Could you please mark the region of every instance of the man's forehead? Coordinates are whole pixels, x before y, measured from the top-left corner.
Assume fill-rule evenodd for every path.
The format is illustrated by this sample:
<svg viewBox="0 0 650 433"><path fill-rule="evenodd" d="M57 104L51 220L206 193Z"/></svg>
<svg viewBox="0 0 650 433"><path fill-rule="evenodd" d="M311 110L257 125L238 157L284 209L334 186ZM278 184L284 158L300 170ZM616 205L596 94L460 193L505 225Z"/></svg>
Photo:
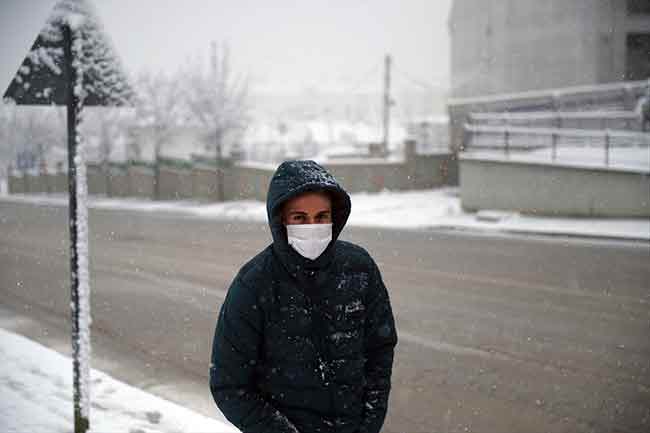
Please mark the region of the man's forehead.
<svg viewBox="0 0 650 433"><path fill-rule="evenodd" d="M328 194L324 192L308 192L299 195L289 200L285 204L285 210L292 210L290 211L298 210L306 206L310 207L315 206L322 207L326 209L331 209L331 200Z"/></svg>

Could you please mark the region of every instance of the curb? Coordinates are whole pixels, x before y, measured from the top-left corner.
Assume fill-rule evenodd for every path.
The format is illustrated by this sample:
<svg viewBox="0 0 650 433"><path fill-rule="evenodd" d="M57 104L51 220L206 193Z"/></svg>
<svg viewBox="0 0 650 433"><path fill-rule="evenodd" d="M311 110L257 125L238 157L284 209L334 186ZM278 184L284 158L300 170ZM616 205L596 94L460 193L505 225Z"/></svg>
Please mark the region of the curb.
<svg viewBox="0 0 650 433"><path fill-rule="evenodd" d="M607 234L600 235L587 233L557 232L552 232L502 228L488 228L445 225L434 225L425 227L425 229L435 231L465 233L469 234L500 235L510 235L518 237L533 236L547 238L566 238L578 240L585 240L619 242L642 244L648 244L650 247L650 238L638 237L626 237Z"/></svg>

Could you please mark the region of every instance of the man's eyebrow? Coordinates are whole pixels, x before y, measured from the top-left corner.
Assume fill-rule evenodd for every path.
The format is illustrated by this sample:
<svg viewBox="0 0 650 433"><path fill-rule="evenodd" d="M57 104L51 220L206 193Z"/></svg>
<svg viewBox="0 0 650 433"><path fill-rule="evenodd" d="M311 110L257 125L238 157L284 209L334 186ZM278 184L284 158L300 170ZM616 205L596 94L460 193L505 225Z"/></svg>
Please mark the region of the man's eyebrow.
<svg viewBox="0 0 650 433"><path fill-rule="evenodd" d="M289 210L288 214L307 214L307 212L300 210Z"/></svg>

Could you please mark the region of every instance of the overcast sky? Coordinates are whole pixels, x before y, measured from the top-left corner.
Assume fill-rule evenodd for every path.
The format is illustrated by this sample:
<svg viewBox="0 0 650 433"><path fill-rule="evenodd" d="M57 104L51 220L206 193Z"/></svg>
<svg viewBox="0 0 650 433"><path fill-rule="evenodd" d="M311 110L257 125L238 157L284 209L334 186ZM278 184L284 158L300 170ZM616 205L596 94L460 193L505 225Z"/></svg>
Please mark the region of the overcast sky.
<svg viewBox="0 0 650 433"><path fill-rule="evenodd" d="M191 56L208 55L210 41L227 42L230 48L233 65L236 69L249 75L255 90L298 91L309 89L348 89L365 80L373 82L380 81L382 57L386 52L393 55L395 67L395 80L444 87L448 86L449 54L447 22L451 0L242 0L233 1L201 0L166 1L162 0L95 0L95 4L101 20L128 72L135 73L144 69L174 71ZM0 88L5 89L53 7L55 0L0 0Z"/></svg>

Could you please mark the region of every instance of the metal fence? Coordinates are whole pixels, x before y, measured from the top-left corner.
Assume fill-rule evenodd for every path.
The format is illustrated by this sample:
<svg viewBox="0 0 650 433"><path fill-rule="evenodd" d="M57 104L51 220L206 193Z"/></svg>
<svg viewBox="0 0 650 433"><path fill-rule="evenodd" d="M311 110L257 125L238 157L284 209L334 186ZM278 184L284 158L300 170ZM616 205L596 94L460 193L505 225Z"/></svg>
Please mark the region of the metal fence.
<svg viewBox="0 0 650 433"><path fill-rule="evenodd" d="M633 111L579 111L575 112L559 111L540 111L536 112L490 112L470 113L468 117L469 124L481 125L504 126L508 125L515 126L545 128L565 128L606 130L604 129L619 129L637 131L642 131L643 125L640 113Z"/></svg>
<svg viewBox="0 0 650 433"><path fill-rule="evenodd" d="M512 152L530 151L540 149L550 149L550 157L552 162L556 162L558 158L558 149L565 147L602 148L603 161L606 167L610 165L612 149L638 147L645 149L650 153L650 133L606 129L602 130L594 130L559 128L536 128L512 126L504 126L465 124L465 141L462 151L485 150L501 151L507 158Z"/></svg>
<svg viewBox="0 0 650 433"><path fill-rule="evenodd" d="M646 93L649 84L647 80L540 90L509 94L493 95L470 98L453 98L448 101L448 108L450 124L450 148L454 151L460 150L466 141L464 123L474 123L471 119L471 114L486 113L500 113L509 112L509 116L517 118L518 113L523 114L519 119L523 122L528 122L529 115L523 113L535 113L546 112L546 116L552 116L556 113L568 113L561 119L562 123L554 123L553 119L538 120L534 123L521 124L510 122L513 126L523 126L557 128L594 129L638 129L635 125L635 121L623 114L624 118L613 118L607 121L578 118L582 116L594 116L587 111L592 111L599 115L615 113L634 113L638 108L639 101ZM504 123L502 119L494 119L497 123L488 123L496 126ZM625 126L625 121L630 121L630 128ZM588 123L595 123L595 127L585 125ZM623 126L618 126L616 122L622 122Z"/></svg>

